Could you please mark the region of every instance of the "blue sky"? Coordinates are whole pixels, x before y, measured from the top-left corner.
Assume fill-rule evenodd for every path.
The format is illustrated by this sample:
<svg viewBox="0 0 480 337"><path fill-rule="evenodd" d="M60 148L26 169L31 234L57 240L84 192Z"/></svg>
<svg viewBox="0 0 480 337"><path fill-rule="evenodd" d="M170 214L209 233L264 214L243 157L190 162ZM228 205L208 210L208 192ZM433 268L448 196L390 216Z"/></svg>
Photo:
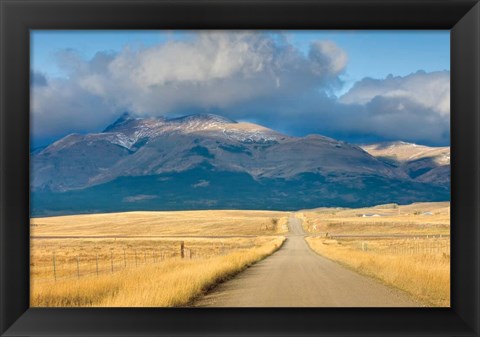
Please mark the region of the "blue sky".
<svg viewBox="0 0 480 337"><path fill-rule="evenodd" d="M303 52L307 53L311 42L318 39L334 41L349 54L349 63L343 78L347 84L339 90L342 94L355 83L365 77L383 78L390 74L404 76L419 70L431 71L450 70L450 31L433 30L429 31L357 31L305 31L285 32L289 40ZM172 39L189 39L192 32L188 31L169 31L165 32L153 31L53 31L38 30L31 33L31 54L32 68L50 76L65 76L64 71L58 67L55 57L60 50L69 49L77 50L84 58L90 59L99 51L108 51L117 52L128 46L135 48L160 44Z"/></svg>
<svg viewBox="0 0 480 337"><path fill-rule="evenodd" d="M293 43L306 52L311 41L318 38L334 41L346 51L349 56L349 61L344 78L347 84L343 91L349 88L353 83L366 77L383 78L390 74L397 76L404 76L422 70L427 72L443 70L450 70L450 36L449 31L332 31L323 33L309 32L292 35Z"/></svg>
<svg viewBox="0 0 480 337"><path fill-rule="evenodd" d="M450 55L450 31L289 31L260 33L264 38L241 36L233 41L224 37L217 37L201 42L202 37L195 31L31 31L31 67L36 79L40 77L42 85L32 84L32 118L34 126L33 137L38 143L47 142L71 132L93 132L101 129L101 125L124 110L130 110L141 115L176 115L190 111L232 113L234 118L256 121L292 134L320 133L354 142L398 139L433 144L445 145L448 141L449 124L446 115L445 80L449 81ZM409 107L407 116L411 119L417 116L422 123L437 115L443 120L435 120L433 126L437 133L423 136L421 132L405 132L405 136L382 124L371 128L365 125L358 129L340 122L339 113L345 118L355 116L373 116L372 108L379 109L379 101L386 107ZM114 87L105 83L120 78L128 80L128 74L111 75L113 67L121 61L129 66L132 72L148 65L153 67L144 75L146 82L128 89L128 93L137 91L135 98L127 99L123 88ZM249 75L245 77L245 71L257 57L259 67L269 67L269 73L277 82L277 86L288 86L281 96L266 85L258 88L255 95L248 90ZM197 86L211 86L227 80L232 80L230 91L205 99L206 92L187 102L181 96L172 101L171 82L179 89L174 94L192 89L192 82ZM220 54L229 59L220 64L222 74L191 74L185 77L185 71L191 71L191 63ZM138 101L138 97L143 95L141 88L162 87L155 95L160 101L152 103L152 97L145 97L145 102ZM430 90L423 95L445 103L440 107L434 103L425 101L417 94L419 86ZM178 52L178 70L166 79L154 72L168 72ZM319 123L317 128L292 121L309 116ZM274 62L287 62L288 74L275 67ZM284 49L285 44L304 57L295 56ZM251 50L245 51L236 45L246 42ZM80 121L82 111L79 106L89 110ZM205 48L213 48L208 54L202 56ZM245 62L239 69L236 58ZM57 110L68 110L69 106L78 107L70 112ZM273 106L280 108L259 114ZM284 125L278 122L279 116L286 121ZM233 89L238 93L237 97L230 95ZM368 82L368 78L376 78L377 82ZM295 69L303 69L293 76ZM225 48L231 48L231 52L225 53ZM332 109L341 112L332 115ZM169 48L160 48L168 43ZM398 118L390 120L393 124ZM390 134L384 129L391 129Z"/></svg>

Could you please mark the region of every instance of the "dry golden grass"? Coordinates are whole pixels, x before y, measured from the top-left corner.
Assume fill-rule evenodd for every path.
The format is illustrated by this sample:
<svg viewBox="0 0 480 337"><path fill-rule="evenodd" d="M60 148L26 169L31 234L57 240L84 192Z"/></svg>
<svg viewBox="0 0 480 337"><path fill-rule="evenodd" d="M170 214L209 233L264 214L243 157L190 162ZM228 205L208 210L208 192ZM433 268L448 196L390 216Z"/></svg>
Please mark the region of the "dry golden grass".
<svg viewBox="0 0 480 337"><path fill-rule="evenodd" d="M180 258L182 241L184 245L185 258L200 258L204 259L226 254L241 249L247 249L263 245L269 240L270 236L262 237L238 237L216 238L113 238L43 239L31 239L30 276L37 281L42 282L87 276L101 274L114 272L128 268L136 267L147 264L152 264L171 259Z"/></svg>
<svg viewBox="0 0 480 337"><path fill-rule="evenodd" d="M288 212L251 211L186 211L182 212L135 212L34 218L31 222L31 306L180 306L185 305L208 288L271 253L280 246L284 239L276 235L287 232ZM185 259L181 259L181 242L184 246Z"/></svg>
<svg viewBox="0 0 480 337"><path fill-rule="evenodd" d="M431 203L418 203L402 206L391 204L359 209L343 209L327 208L303 211L296 215L304 220L303 225L306 231L319 236L307 238L309 245L319 254L348 266L359 272L379 279L388 284L408 292L421 301L433 306L450 306L450 202L433 202ZM389 235L406 236L403 238L381 238ZM347 238L348 235L357 235L366 237ZM379 237L367 239L369 235ZM376 215L364 217L363 214ZM419 237L407 238L415 235Z"/></svg>
<svg viewBox="0 0 480 337"><path fill-rule="evenodd" d="M445 307L450 306L450 245L449 238L437 239L396 239L360 240L349 239L335 240L316 237L310 237L306 239L312 249L321 255L345 265L363 274L374 277L390 285L403 290L411 294L420 301L430 306Z"/></svg>
<svg viewBox="0 0 480 337"><path fill-rule="evenodd" d="M86 277L75 280L58 281L54 283L40 283L32 279L31 294L31 306L36 307L84 307L88 306L107 307L174 307L187 305L194 299L216 284L235 274L272 253L279 248L284 241L284 237L266 237L261 245L246 249L239 249L228 254L209 258L189 259L174 259L155 264L142 266L134 269L128 269L107 275Z"/></svg>
<svg viewBox="0 0 480 337"><path fill-rule="evenodd" d="M32 219L31 230L31 306L184 306L211 287L276 250L285 238L279 236L287 231L288 212L252 211L190 211L186 212L137 212L68 216ZM449 238L408 240L396 239L357 240L353 239L332 240L319 237L311 237L306 239L312 248L320 254L410 293L421 301L436 306L450 306ZM295 215L302 219L305 230L314 235L392 235L448 235L450 231L449 203L421 203L404 206L384 205L361 209L341 209L329 208L301 211ZM179 259L181 241L193 255L192 259ZM436 240L437 246L420 244ZM379 214L379 217L362 217L363 214ZM53 259L55 255L55 271L53 275Z"/></svg>
<svg viewBox="0 0 480 337"><path fill-rule="evenodd" d="M206 211L142 212L109 213L35 218L31 219L31 236L155 236L170 235L183 236L198 235L202 236L227 235L233 236L240 235L275 235L287 232L286 225L289 213L285 212L265 211L218 210Z"/></svg>
<svg viewBox="0 0 480 337"><path fill-rule="evenodd" d="M350 209L320 208L322 209L307 210L297 213L297 217L302 218L304 229L308 232L314 234L327 234L331 235L340 234L378 234L427 235L431 234L440 235L450 235L450 202L436 202L434 203L415 203L410 205L398 206L393 204L376 206L368 208ZM364 214L374 214L380 216L363 217Z"/></svg>

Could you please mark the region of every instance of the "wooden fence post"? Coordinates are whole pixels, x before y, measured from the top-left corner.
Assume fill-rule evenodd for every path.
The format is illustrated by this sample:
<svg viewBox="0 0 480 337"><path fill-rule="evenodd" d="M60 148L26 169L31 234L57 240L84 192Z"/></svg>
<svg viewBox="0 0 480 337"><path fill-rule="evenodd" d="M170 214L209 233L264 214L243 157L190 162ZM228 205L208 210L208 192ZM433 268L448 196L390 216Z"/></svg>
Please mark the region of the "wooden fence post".
<svg viewBox="0 0 480 337"><path fill-rule="evenodd" d="M181 241L180 246L180 253L182 260L184 257L184 241Z"/></svg>
<svg viewBox="0 0 480 337"><path fill-rule="evenodd" d="M53 269L54 277L55 283L57 279L56 270L56 258L55 251L53 251Z"/></svg>
<svg viewBox="0 0 480 337"><path fill-rule="evenodd" d="M363 251L367 251L368 247L367 249L367 243L363 241L362 242L362 249Z"/></svg>

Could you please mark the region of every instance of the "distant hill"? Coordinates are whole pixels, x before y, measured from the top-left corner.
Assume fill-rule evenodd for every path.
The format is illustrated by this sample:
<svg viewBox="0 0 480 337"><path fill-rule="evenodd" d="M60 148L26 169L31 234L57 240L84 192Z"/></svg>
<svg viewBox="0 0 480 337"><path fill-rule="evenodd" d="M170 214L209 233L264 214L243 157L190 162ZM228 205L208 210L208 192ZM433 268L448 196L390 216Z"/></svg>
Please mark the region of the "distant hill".
<svg viewBox="0 0 480 337"><path fill-rule="evenodd" d="M403 172L415 181L429 183L447 187L450 183L450 147L431 147L403 142L389 142L385 143L370 144L362 146L363 149L379 159Z"/></svg>
<svg viewBox="0 0 480 337"><path fill-rule="evenodd" d="M449 200L449 185L437 182L438 176L446 176L440 164L434 167L438 157L417 157L405 160L407 150L393 156L386 150L373 145L361 147L318 135L291 137L253 123L241 123L213 114L197 114L174 119L158 118L139 118L125 113L100 133L83 135L71 134L32 154L32 214L39 215L100 212L130 210L231 209L273 209L290 210L323 206L338 206L353 207L373 205L386 202L409 203L417 201L438 201ZM415 165L419 159L421 166L418 170ZM421 171L428 166L428 171Z"/></svg>

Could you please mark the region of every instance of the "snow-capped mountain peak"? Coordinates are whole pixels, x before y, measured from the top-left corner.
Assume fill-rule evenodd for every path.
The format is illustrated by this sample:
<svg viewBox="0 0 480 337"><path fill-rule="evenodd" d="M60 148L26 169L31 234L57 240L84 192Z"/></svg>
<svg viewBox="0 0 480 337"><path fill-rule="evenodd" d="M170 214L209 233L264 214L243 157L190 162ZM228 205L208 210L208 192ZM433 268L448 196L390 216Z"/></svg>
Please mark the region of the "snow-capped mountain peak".
<svg viewBox="0 0 480 337"><path fill-rule="evenodd" d="M87 134L71 134L32 155L32 190L44 194L34 202L35 212L72 211L61 207L66 192L75 195L75 210L110 211L128 206L132 209L157 209L213 207L245 208L260 207L297 209L306 205L353 205L374 204L387 199L397 203L448 197L449 166L440 164L438 158L449 158L449 151L397 144L395 153L404 147L408 149L400 152L406 163L388 160L383 157L392 155L389 148L379 147L366 148L374 155L369 154L357 146L318 135L303 137L288 136L254 123L238 122L217 115L203 114L171 119L160 118L145 118L124 114L102 132ZM414 161L408 160L413 154L411 148L421 151ZM155 195L153 199L136 199L138 195Z"/></svg>
<svg viewBox="0 0 480 337"><path fill-rule="evenodd" d="M251 123L239 122L222 116L211 114L194 114L176 118L167 119L163 117L140 118L124 113L113 123L106 128L102 133L105 137L109 137L112 142L128 149L130 149L141 140L145 143L151 139L164 135L172 133L189 134L200 133L204 136L209 135L210 137L223 138L227 138L236 141L252 143L257 142L263 143L276 141L281 138L286 139L286 136L267 128Z"/></svg>
<svg viewBox="0 0 480 337"><path fill-rule="evenodd" d="M233 124L238 122L233 120L226 117L208 113L202 114L194 114L180 117L176 118L168 119L168 122L176 123L189 124L216 124L214 125L223 124Z"/></svg>

